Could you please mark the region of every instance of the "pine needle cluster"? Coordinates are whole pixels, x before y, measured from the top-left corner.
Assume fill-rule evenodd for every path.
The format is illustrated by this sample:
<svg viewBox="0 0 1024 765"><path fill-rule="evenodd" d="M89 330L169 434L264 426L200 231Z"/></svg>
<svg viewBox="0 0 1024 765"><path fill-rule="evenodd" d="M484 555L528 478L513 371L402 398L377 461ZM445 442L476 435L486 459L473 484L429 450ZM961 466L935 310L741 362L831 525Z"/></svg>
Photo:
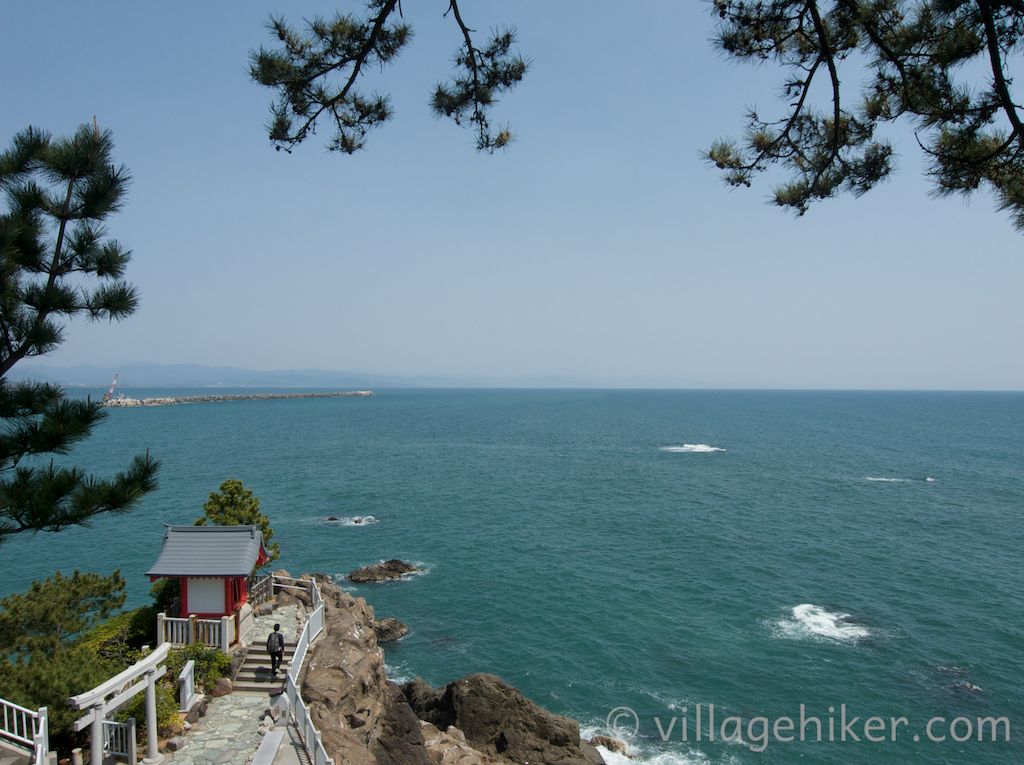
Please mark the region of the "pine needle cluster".
<svg viewBox="0 0 1024 765"><path fill-rule="evenodd" d="M859 195L889 176L893 168L893 145L877 135L879 126L905 117L913 124L918 142L927 155L935 195L970 194L985 186L995 193L1000 208L1010 212L1014 225L1024 232L1024 109L1013 95L1010 71L1019 66L1024 22L1024 2L1013 0L713 0L719 23L716 44L727 57L748 62L771 61L788 71L780 95L789 108L781 118L764 119L756 110L749 111L744 139L715 141L706 155L731 185L749 186L754 176L774 165L783 168L791 177L774 189L774 203L803 215L813 201L829 198L844 190ZM861 80L866 65L868 83L853 95L844 83L852 69ZM819 107L812 91L819 80L825 94ZM970 72L985 71L984 77L970 79Z"/></svg>

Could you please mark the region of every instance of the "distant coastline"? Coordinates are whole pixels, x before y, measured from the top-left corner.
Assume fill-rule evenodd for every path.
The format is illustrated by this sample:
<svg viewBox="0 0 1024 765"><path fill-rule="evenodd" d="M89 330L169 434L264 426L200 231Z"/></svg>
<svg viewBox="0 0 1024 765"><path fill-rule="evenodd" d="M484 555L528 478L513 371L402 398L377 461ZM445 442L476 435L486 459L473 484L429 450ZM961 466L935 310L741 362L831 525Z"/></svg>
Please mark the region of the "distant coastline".
<svg viewBox="0 0 1024 765"><path fill-rule="evenodd" d="M198 403L211 403L235 401L262 400L333 398L348 397L372 397L375 393L370 390L352 391L285 393L212 394L145 398L141 399L125 397L113 398L103 401L104 406L118 408L148 407Z"/></svg>

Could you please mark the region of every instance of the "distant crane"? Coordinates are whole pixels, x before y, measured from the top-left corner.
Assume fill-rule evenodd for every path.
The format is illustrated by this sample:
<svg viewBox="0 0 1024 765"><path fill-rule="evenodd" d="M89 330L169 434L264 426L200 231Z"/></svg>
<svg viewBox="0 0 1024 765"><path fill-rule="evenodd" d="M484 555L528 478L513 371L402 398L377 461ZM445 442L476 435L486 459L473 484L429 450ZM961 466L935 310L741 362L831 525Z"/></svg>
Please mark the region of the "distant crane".
<svg viewBox="0 0 1024 765"><path fill-rule="evenodd" d="M112 382L107 391L104 395L102 399L103 402L108 402L113 399L116 386L117 386L119 373L115 372Z"/></svg>

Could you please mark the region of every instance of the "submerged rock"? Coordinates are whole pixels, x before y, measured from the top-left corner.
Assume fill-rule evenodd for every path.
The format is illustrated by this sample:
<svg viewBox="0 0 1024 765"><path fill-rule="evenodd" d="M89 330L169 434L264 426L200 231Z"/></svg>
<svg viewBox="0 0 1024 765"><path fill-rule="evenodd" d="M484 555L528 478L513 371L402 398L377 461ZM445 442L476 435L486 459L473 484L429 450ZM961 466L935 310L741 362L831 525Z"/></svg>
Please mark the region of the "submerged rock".
<svg viewBox="0 0 1024 765"><path fill-rule="evenodd" d="M347 580L356 583L377 582L398 579L405 575L422 570L412 564L398 559L391 559L359 568L349 573Z"/></svg>

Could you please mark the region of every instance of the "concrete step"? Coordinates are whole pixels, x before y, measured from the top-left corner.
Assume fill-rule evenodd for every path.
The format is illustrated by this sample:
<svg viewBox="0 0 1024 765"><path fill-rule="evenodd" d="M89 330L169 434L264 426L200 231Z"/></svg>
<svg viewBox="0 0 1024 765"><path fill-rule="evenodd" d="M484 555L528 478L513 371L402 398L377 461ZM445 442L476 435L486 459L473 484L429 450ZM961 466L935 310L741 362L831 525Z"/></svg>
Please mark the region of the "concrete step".
<svg viewBox="0 0 1024 765"><path fill-rule="evenodd" d="M271 656L250 656L246 657L241 666L244 668L267 667L271 666ZM281 666L287 666L293 661L294 657L286 654L282 657Z"/></svg>
<svg viewBox="0 0 1024 765"><path fill-rule="evenodd" d="M0 738L0 765L29 765L32 759L32 755L28 749L19 743L15 743L4 738Z"/></svg>
<svg viewBox="0 0 1024 765"><path fill-rule="evenodd" d="M266 649L258 650L250 648L248 653L246 653L246 661L250 660L250 658L259 658L259 660L263 660L270 661L270 654L266 652ZM295 655L295 647L291 648L285 648L284 654L285 658L290 658Z"/></svg>
<svg viewBox="0 0 1024 765"><path fill-rule="evenodd" d="M246 682L236 682L233 686L233 692L246 693L256 693L270 695L276 695L284 692L285 686L282 674L276 683Z"/></svg>
<svg viewBox="0 0 1024 765"><path fill-rule="evenodd" d="M279 681L277 682L283 682L283 677L287 672L289 668L285 664L278 672L276 678L271 673L269 666L252 669L247 669L244 667L236 674L234 682L259 682L263 683Z"/></svg>

